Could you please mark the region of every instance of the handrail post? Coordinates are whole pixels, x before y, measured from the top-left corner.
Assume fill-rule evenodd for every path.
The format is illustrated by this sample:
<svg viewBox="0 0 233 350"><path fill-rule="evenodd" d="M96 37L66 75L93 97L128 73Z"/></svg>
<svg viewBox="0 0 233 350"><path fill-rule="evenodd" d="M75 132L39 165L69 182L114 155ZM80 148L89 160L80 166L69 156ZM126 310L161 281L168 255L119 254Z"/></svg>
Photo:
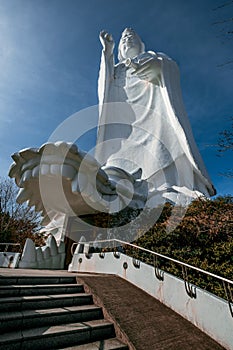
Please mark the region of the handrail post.
<svg viewBox="0 0 233 350"><path fill-rule="evenodd" d="M187 271L187 267L183 265L182 266L182 272L185 285L185 289L187 293L190 298L194 298L195 300L196 296L196 288L192 285L190 284Z"/></svg>
<svg viewBox="0 0 233 350"><path fill-rule="evenodd" d="M223 280L224 292L225 290L226 299L228 303L231 315L233 318L233 297L230 285L224 281Z"/></svg>
<svg viewBox="0 0 233 350"><path fill-rule="evenodd" d="M158 263L158 258L154 253L153 256L154 270L156 278L160 281L164 281L164 273L160 268L159 270Z"/></svg>

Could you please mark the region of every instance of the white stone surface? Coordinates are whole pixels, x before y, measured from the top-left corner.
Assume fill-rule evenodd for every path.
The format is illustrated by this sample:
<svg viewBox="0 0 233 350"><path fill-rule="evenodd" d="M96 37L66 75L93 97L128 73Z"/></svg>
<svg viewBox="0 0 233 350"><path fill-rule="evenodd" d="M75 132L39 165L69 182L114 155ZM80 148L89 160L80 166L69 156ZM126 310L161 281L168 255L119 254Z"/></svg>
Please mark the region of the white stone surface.
<svg viewBox="0 0 233 350"><path fill-rule="evenodd" d="M40 247L36 247L32 240L28 238L26 241L20 261L16 267L28 269L64 269L65 255L65 245L63 241L58 246L54 237L54 236L50 235L47 240L45 246Z"/></svg>
<svg viewBox="0 0 233 350"><path fill-rule="evenodd" d="M13 268L17 267L19 262L20 256L21 255L20 253L4 252L0 252L0 267Z"/></svg>

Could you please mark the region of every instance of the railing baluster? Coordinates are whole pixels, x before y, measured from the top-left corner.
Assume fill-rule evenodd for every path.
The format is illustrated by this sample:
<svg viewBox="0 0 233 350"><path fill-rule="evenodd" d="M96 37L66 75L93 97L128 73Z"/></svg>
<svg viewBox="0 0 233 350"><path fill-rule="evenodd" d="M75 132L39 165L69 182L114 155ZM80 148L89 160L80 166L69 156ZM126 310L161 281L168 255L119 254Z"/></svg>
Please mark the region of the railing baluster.
<svg viewBox="0 0 233 350"><path fill-rule="evenodd" d="M187 271L187 267L186 266L182 266L182 272L185 285L185 289L187 293L190 298L196 298L196 288L192 285L190 284Z"/></svg>
<svg viewBox="0 0 233 350"><path fill-rule="evenodd" d="M104 259L105 255L105 252L101 251L99 254L99 257L102 259Z"/></svg>
<svg viewBox="0 0 233 350"><path fill-rule="evenodd" d="M164 270L163 272L160 268L159 270L158 264L158 260L157 256L153 255L154 265L154 270L156 278L160 281L164 281Z"/></svg>
<svg viewBox="0 0 233 350"><path fill-rule="evenodd" d="M231 315L233 318L233 297L231 288L229 283L228 283L224 281L223 282L224 290L226 295L226 299L227 299Z"/></svg>

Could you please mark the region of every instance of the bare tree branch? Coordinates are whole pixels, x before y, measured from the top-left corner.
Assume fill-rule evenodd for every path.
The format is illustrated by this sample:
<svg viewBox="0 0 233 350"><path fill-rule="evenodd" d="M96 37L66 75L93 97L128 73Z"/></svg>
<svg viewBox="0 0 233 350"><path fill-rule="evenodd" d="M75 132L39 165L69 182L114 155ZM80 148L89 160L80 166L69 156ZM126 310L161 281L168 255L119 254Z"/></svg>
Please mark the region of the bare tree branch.
<svg viewBox="0 0 233 350"><path fill-rule="evenodd" d="M220 20L221 21L214 22L212 23L213 25L226 23L231 22L233 21L233 16L232 18Z"/></svg>
<svg viewBox="0 0 233 350"><path fill-rule="evenodd" d="M221 5L220 5L213 9L213 11L215 11L225 7L233 4L233 0L226 2Z"/></svg>
<svg viewBox="0 0 233 350"><path fill-rule="evenodd" d="M40 214L36 212L26 204L17 204L16 199L18 189L12 179L0 179L0 240L4 239L13 233L14 235L19 236L23 234L32 235L40 229Z"/></svg>

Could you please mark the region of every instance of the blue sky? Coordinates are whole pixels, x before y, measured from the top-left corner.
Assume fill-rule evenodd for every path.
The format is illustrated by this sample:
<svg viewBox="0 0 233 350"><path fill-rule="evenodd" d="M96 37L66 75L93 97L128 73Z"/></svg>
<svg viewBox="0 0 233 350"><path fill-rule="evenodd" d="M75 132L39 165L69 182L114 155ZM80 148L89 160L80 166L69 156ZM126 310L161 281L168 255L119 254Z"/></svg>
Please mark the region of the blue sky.
<svg viewBox="0 0 233 350"><path fill-rule="evenodd" d="M233 17L233 4L216 10L225 0L120 0L116 1L104 0L0 0L0 170L0 176L6 177L11 161L11 154L27 147L38 147L48 140L51 134L61 122L74 113L97 103L97 84L101 47L98 36L100 30L105 29L112 33L117 44L123 28L130 26L136 30L146 44L146 49L166 53L178 63L180 69L183 98L197 144L218 194L233 194L233 180L218 175L232 166L232 153L218 158L216 145L220 131L230 127L230 118L233 114L232 82L233 74L233 64L221 65L233 59L233 42L222 35L223 25L213 23L225 18ZM86 149L95 143L93 132L80 141L80 147Z"/></svg>

